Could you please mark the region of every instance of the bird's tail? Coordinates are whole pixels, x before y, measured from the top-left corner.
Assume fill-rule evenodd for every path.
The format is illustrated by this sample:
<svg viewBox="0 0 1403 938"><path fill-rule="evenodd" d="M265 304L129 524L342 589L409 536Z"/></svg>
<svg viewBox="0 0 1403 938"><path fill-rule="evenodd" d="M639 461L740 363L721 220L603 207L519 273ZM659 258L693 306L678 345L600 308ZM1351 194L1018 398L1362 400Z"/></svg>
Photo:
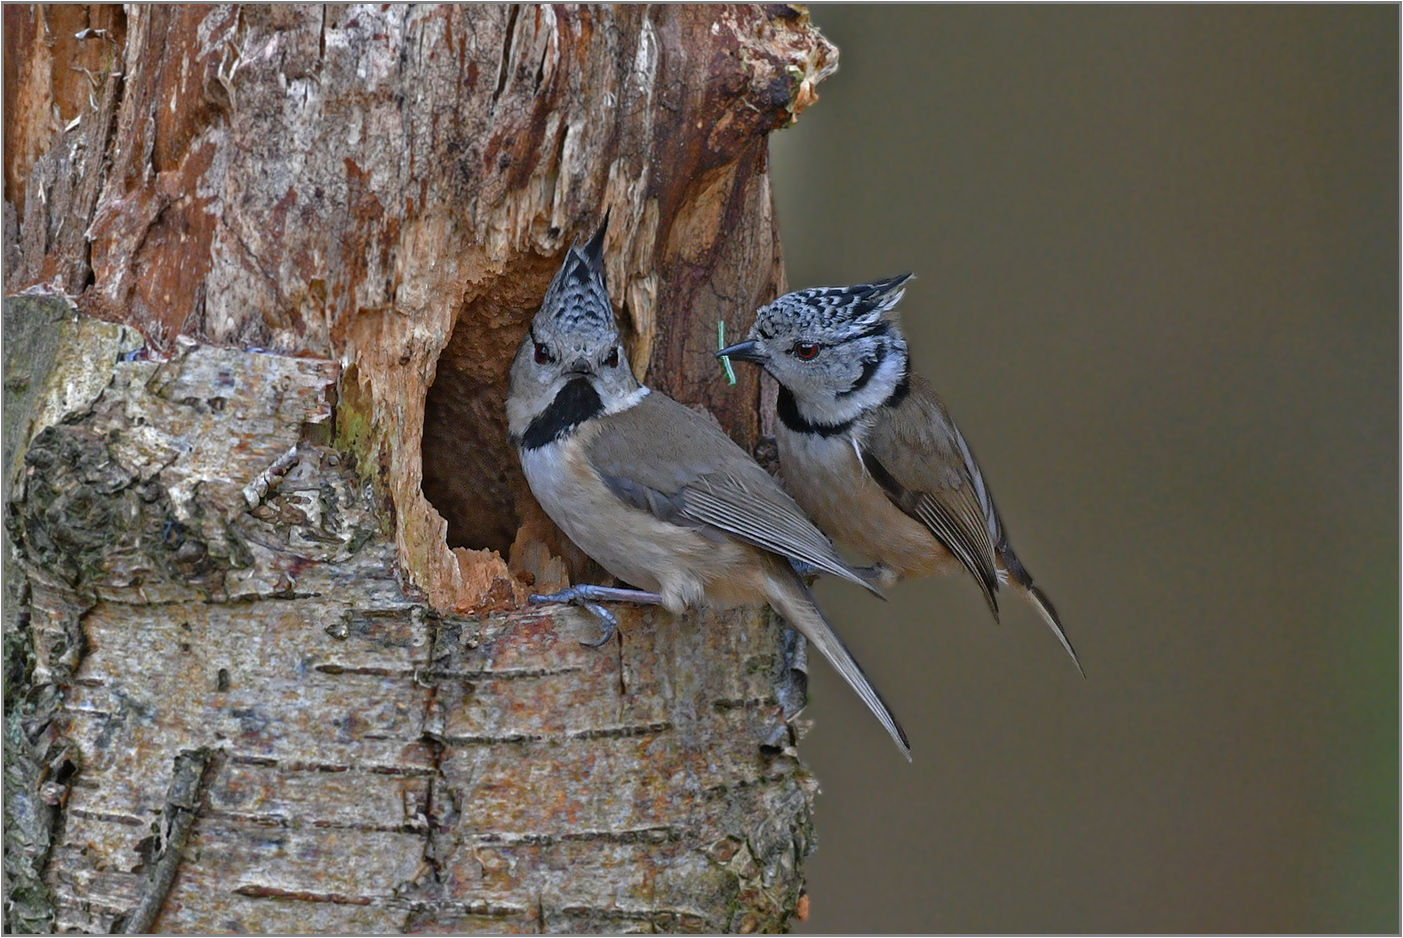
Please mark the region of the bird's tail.
<svg viewBox="0 0 1403 938"><path fill-rule="evenodd" d="M911 758L908 738L889 707L867 677L844 643L823 616L811 592L795 572L787 567L777 566L769 579L768 600L789 625L801 633L824 657L844 679L887 730L909 762Z"/></svg>
<svg viewBox="0 0 1403 938"><path fill-rule="evenodd" d="M1081 676L1085 678L1084 670L1051 601L1043 591L1035 585L1031 576L1013 552L1005 544L999 554L999 559L1007 572L1010 583L1019 594L1034 607L1057 638L1073 662Z"/></svg>

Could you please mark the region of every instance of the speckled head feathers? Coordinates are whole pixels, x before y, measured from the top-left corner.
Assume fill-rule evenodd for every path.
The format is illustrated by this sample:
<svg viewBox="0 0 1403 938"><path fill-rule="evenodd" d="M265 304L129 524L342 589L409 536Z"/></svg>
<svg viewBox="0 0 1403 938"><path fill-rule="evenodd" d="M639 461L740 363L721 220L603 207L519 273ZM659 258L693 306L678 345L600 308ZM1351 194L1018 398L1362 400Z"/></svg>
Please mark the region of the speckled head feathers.
<svg viewBox="0 0 1403 938"><path fill-rule="evenodd" d="M843 287L817 287L789 293L759 310L751 334L755 338L768 339L806 329L833 331L861 330L875 326L892 311L904 294L904 285L915 276L908 273L869 283Z"/></svg>
<svg viewBox="0 0 1403 938"><path fill-rule="evenodd" d="M595 234L583 246L577 241L568 251L560 269L551 284L533 321L533 331L538 337L548 334L557 338L569 337L569 345L583 349L615 341L618 332L604 274L603 251L608 222L607 215Z"/></svg>
<svg viewBox="0 0 1403 938"><path fill-rule="evenodd" d="M822 287L792 292L758 310L747 340L719 353L761 365L781 384L776 411L785 426L795 431L829 436L849 431L864 416L900 394L906 384L908 355L894 311L912 274L846 287Z"/></svg>

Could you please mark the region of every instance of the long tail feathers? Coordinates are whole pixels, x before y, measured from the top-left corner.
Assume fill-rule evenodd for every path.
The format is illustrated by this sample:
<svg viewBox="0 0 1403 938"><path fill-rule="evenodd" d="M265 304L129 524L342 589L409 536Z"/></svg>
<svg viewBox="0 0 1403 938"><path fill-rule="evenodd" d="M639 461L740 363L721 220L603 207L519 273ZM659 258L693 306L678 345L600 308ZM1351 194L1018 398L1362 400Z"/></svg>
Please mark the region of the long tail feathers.
<svg viewBox="0 0 1403 938"><path fill-rule="evenodd" d="M887 730L907 760L912 760L907 736L889 707L867 677L844 643L822 615L811 592L797 574L787 568L777 570L770 582L770 603L792 627L799 631L824 657L856 693Z"/></svg>
<svg viewBox="0 0 1403 938"><path fill-rule="evenodd" d="M1034 584L1031 576L1018 559L1006 546L999 558L1008 572L1011 585L1035 608L1068 654L1082 677L1086 677L1084 670L1051 601L1043 591Z"/></svg>

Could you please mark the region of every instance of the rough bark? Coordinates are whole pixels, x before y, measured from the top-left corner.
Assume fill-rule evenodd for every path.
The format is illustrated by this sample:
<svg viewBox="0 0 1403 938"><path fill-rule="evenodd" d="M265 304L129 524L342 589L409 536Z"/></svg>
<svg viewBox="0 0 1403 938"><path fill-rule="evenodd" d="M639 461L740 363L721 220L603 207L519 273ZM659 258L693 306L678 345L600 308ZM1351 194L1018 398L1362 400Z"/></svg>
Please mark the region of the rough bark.
<svg viewBox="0 0 1403 938"><path fill-rule="evenodd" d="M804 693L802 644L760 612L675 618L656 611L625 611L619 642L599 651L578 644L596 625L569 608L523 609L524 594L594 573L532 502L506 441L502 412L508 361L566 246L609 212L608 277L636 368L656 387L709 409L744 443L757 437L755 376L727 389L712 359L718 318L736 329L784 284L766 174L766 136L810 102L837 55L792 8L88 7L6 7L6 292L5 314L6 650L6 909L11 928L163 931L742 930L783 928L799 903L814 787L791 744Z"/></svg>

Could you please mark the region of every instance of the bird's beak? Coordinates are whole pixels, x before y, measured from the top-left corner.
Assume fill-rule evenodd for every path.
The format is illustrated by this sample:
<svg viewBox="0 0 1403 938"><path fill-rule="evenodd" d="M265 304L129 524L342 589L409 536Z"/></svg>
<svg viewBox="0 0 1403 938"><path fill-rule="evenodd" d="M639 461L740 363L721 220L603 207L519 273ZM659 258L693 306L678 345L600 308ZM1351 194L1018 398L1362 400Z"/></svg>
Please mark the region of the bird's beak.
<svg viewBox="0 0 1403 938"><path fill-rule="evenodd" d="M725 348L716 353L717 359L727 357L759 364L763 364L766 360L764 353L759 350L758 343L752 339Z"/></svg>
<svg viewBox="0 0 1403 938"><path fill-rule="evenodd" d="M589 360L583 356L579 356L566 369L565 374L587 376L593 373Z"/></svg>

